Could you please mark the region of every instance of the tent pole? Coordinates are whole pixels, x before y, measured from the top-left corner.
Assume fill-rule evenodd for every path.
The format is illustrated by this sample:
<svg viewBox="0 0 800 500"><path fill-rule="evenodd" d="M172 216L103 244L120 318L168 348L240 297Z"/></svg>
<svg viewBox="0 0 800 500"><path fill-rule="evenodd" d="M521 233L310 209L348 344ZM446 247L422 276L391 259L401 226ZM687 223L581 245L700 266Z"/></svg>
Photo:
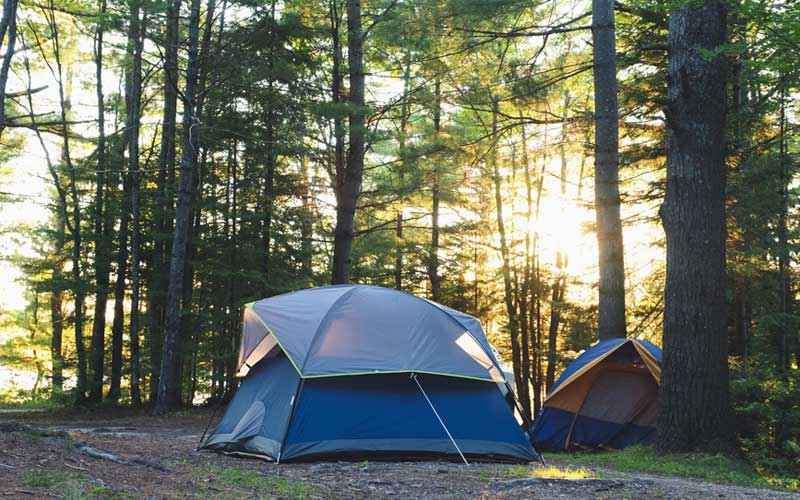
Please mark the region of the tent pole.
<svg viewBox="0 0 800 500"><path fill-rule="evenodd" d="M533 445L531 433L533 425L524 411L515 393L512 389L507 379L505 382L505 386L511 395L517 410L520 414L525 427L524 432L533 448ZM545 460L542 454L534 447L534 451L537 455L540 463L544 466L546 466Z"/></svg>
<svg viewBox="0 0 800 500"><path fill-rule="evenodd" d="M216 403L211 414L198 444L195 451L199 451L203 444L203 442L213 420L221 406L224 399L222 396Z"/></svg>
<svg viewBox="0 0 800 500"><path fill-rule="evenodd" d="M289 418L287 421L286 427L283 438L280 444L278 455L276 458L276 463L280 464L281 457L285 448L286 439L287 439L290 427L297 407L299 403L299 397L303 387L305 379L301 377L299 381L294 395L291 402L292 407Z"/></svg>
<svg viewBox="0 0 800 500"><path fill-rule="evenodd" d="M413 379L425 398L439 422L445 431L447 435L456 449L464 463L468 466L470 465L448 429L429 398L427 394L421 385L415 373L412 372L411 377L409 378Z"/></svg>

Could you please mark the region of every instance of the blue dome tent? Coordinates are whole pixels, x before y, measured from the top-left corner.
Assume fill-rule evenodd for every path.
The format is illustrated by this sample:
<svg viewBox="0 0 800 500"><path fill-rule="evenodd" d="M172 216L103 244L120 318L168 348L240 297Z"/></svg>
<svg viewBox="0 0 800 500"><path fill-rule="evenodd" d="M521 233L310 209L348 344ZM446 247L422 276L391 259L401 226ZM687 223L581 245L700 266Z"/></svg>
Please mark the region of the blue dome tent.
<svg viewBox="0 0 800 500"><path fill-rule="evenodd" d="M552 387L545 400L542 409L531 430L532 440L539 450L564 450L576 447L596 447L623 448L630 445L650 442L655 438L657 398L662 358L661 349L646 341L635 339L610 339L599 343L588 349L569 365Z"/></svg>
<svg viewBox="0 0 800 500"><path fill-rule="evenodd" d="M361 459L367 457L400 458L446 457L466 460L470 457L520 461L537 460L536 454L503 395L508 385L478 320L468 315L407 293L379 287L356 285L340 285L303 290L258 301L246 306L237 375L244 378L223 417L202 447L223 452L255 455L278 461L336 458Z"/></svg>

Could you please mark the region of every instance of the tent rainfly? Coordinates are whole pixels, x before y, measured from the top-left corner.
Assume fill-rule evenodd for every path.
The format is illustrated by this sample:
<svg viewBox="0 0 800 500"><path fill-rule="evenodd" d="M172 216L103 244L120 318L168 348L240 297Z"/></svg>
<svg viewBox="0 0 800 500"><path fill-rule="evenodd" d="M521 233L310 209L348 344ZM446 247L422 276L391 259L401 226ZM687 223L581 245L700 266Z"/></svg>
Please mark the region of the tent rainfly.
<svg viewBox="0 0 800 500"><path fill-rule="evenodd" d="M574 447L597 447L620 448L634 444L650 442L654 439L656 432L656 415L658 388L660 381L662 353L658 347L643 340L618 338L600 342L587 350L571 363L552 387L544 402L542 411L534 422L531 432L533 442L539 450L565 450Z"/></svg>
<svg viewBox="0 0 800 500"><path fill-rule="evenodd" d="M467 461L467 457L520 461L532 461L538 458L502 393L509 387L478 320L468 315L407 293L375 286L339 285L298 291L247 304L238 363L238 376L244 377L225 414L202 448L238 454L253 454L276 461L377 457L387 458L448 457Z"/></svg>

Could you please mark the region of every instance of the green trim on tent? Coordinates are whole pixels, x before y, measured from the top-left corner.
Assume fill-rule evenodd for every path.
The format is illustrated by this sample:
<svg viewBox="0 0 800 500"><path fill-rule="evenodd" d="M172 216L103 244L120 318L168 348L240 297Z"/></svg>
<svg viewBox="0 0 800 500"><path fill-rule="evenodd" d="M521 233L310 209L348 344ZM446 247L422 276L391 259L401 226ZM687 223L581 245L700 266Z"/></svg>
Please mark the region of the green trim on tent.
<svg viewBox="0 0 800 500"><path fill-rule="evenodd" d="M432 375L445 376L455 378L490 382L495 383L508 382L504 379L498 380L490 376L487 378L428 371L414 370L378 370L359 372L312 375L304 375L292 357L282 344L279 337L275 334L269 326L252 307L256 302L245 303L245 308L250 310L253 314L275 339L277 343L301 378L305 379L326 378L348 376L353 376L385 374L415 373ZM472 333L467 330L473 338ZM451 317L454 321L458 322Z"/></svg>
<svg viewBox="0 0 800 500"><path fill-rule="evenodd" d="M302 372L291 356L281 343L279 338L272 330L269 326L252 307L255 302L252 302L245 305L245 308L250 310L253 314L261 323L275 339L278 345L287 357L293 366L302 379L304 376Z"/></svg>

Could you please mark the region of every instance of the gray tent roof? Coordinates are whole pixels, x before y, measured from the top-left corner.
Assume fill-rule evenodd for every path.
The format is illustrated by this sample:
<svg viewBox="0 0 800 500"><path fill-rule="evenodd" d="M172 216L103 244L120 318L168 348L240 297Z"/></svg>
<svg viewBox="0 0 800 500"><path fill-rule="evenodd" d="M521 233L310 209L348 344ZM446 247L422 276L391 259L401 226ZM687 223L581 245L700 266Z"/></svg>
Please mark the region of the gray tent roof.
<svg viewBox="0 0 800 500"><path fill-rule="evenodd" d="M466 314L404 292L380 287L360 285L338 285L304 290L268 298L247 304L239 358L239 374L243 375L259 360L274 353L278 347L283 350L298 372L304 378L377 373L414 372L463 377L503 383L504 378L478 320Z"/></svg>

